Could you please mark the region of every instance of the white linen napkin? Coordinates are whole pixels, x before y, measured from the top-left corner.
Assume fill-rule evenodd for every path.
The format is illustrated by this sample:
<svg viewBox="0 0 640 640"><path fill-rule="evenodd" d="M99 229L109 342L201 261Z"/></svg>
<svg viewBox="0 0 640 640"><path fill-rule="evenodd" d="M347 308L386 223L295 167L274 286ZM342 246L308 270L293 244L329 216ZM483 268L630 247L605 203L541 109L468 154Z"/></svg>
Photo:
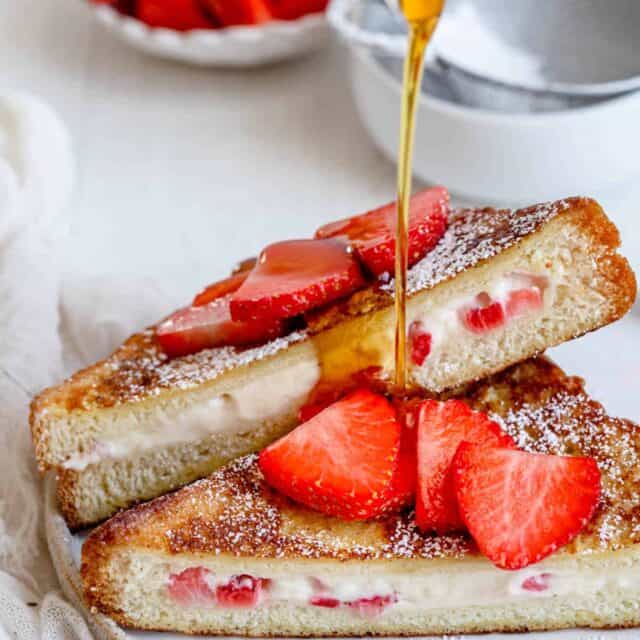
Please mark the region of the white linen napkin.
<svg viewBox="0 0 640 640"><path fill-rule="evenodd" d="M34 98L18 93L0 94L0 399L0 593L0 639L41 640L89 640L91 636L81 616L57 594L57 581L49 559L42 529L42 485L34 461L28 427L28 405L33 392L57 380L63 373L62 344L58 333L59 317L59 247L67 228L64 206L70 194L74 171L70 143L66 130L49 108Z"/></svg>

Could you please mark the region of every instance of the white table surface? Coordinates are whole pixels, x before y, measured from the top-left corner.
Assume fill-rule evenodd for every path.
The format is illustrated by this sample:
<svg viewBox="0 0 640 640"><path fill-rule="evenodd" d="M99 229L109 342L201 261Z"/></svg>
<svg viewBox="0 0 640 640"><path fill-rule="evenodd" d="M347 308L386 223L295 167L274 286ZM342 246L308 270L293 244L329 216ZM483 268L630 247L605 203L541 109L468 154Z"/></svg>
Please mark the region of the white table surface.
<svg viewBox="0 0 640 640"><path fill-rule="evenodd" d="M396 170L373 147L359 122L351 100L344 53L337 44L310 58L255 71L232 71L191 68L146 57L115 41L94 22L80 0L0 0L0 81L8 87L30 90L52 103L72 130L80 177L71 207L72 225L66 248L66 270L72 274L162 277L168 289L186 300L202 285L228 272L229 265L277 239L308 236L319 224L393 199ZM613 412L640 419L638 396L640 389L640 312L637 308L624 322L553 352L567 371L589 377L591 389ZM634 268L640 273L640 183L614 193L592 193L586 184L583 192L600 198L620 228Z"/></svg>

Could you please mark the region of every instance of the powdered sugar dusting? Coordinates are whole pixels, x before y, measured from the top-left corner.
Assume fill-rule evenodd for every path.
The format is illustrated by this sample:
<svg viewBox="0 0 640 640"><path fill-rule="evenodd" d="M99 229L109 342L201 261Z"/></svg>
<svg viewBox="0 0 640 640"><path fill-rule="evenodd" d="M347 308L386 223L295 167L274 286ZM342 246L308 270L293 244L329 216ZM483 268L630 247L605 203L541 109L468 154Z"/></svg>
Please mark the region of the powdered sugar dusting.
<svg viewBox="0 0 640 640"><path fill-rule="evenodd" d="M559 455L579 455L595 458L602 475L602 492L600 508L581 536L572 545L572 549L587 552L599 550L612 550L640 542L640 431L636 425L628 421L609 417L602 406L588 397L576 379L568 379L569 383L563 388L541 388L539 393L546 396L544 403L528 402L510 409L505 415L491 414L514 439L519 447L530 452Z"/></svg>
<svg viewBox="0 0 640 640"><path fill-rule="evenodd" d="M398 514L380 521L346 522L304 509L272 489L265 482L254 454L235 461L211 476L180 491L118 516L103 528L103 535L110 535L109 528L121 528L120 520L139 522L143 536L156 521L170 553L207 553L268 558L295 558L347 560L460 558L478 552L466 535L426 535L417 530L413 512ZM539 358L522 363L469 389L463 398L474 408L488 412L527 451L548 454L591 456L596 460L602 473L603 492L598 511L583 532L561 552L586 553L617 549L640 542L640 429L631 422L608 417L601 405L586 396L581 379L567 377L549 361ZM170 529L164 529L164 522L174 523Z"/></svg>
<svg viewBox="0 0 640 640"><path fill-rule="evenodd" d="M408 271L407 290L409 295L432 287L487 259L491 258L514 245L528 235L536 231L539 227L570 207L570 201L564 200L555 202L541 204L521 210L468 209L455 211L451 213L448 229L436 247L421 261ZM382 286L383 290L393 295L395 285L393 281Z"/></svg>
<svg viewBox="0 0 640 640"><path fill-rule="evenodd" d="M68 398L68 409L103 407L142 400L166 389L189 389L220 376L223 372L267 358L306 338L309 334L301 330L256 348L241 350L230 347L206 350L190 356L169 360L154 340L153 330L149 330L134 337L106 361L101 374L89 383L82 373L76 378L75 392ZM515 211L487 209L454 211L451 215L448 229L436 247L420 262L408 272L408 294L430 288L507 249L574 204L576 200L562 200ZM388 294L393 295L394 285L392 280L376 290L376 304L389 304ZM356 313L363 313L362 291L354 294Z"/></svg>
<svg viewBox="0 0 640 640"><path fill-rule="evenodd" d="M103 407L121 403L138 401L148 397L158 395L163 389L188 389L213 380L226 371L262 360L271 356L306 338L306 332L298 331L260 346L242 350L231 347L227 347L205 350L189 356L170 360L155 342L153 330L149 330L131 339L105 363L110 372L101 379L99 384L83 390L84 394L78 394L78 401L87 407L96 404Z"/></svg>

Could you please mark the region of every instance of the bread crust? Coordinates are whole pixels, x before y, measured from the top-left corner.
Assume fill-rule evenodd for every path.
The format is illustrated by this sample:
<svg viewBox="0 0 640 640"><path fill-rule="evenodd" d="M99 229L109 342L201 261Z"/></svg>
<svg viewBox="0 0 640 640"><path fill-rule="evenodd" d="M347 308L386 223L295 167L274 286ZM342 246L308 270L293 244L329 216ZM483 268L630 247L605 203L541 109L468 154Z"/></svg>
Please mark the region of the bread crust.
<svg viewBox="0 0 640 640"><path fill-rule="evenodd" d="M415 528L412 514L405 513L374 522L345 522L310 511L274 492L264 483L254 456L248 456L179 491L118 515L94 531L85 543L82 556L82 573L87 603L125 625L136 624L121 608L118 593L113 589L108 570L112 559L129 550L172 558L238 558L289 560L325 563L383 563L427 561L434 562L474 558L479 554L466 535L426 536ZM525 450L570 455L581 454L595 457L603 473L603 498L594 518L579 537L558 553L563 557L584 556L633 548L640 543L640 478L636 473L640 460L640 429L629 421L609 417L600 404L586 396L582 379L568 376L543 357L517 365L488 380L468 386L461 398L475 409L491 413Z"/></svg>
<svg viewBox="0 0 640 640"><path fill-rule="evenodd" d="M364 319L368 323L379 313L387 313L392 302L390 287L368 287L346 300L307 315L308 330L269 345L269 350L252 357L251 352L235 352L229 349L208 350L186 358L168 360L157 347L152 329L133 336L109 358L77 373L62 385L44 391L32 403L30 422L39 466L42 471L55 467L60 480L58 494L62 510L72 529L94 523L95 519L82 512L79 495L80 478L83 472L67 470L53 454L52 435L54 428L64 431L72 421L80 416L112 415L183 396L188 399L194 391L211 388L234 378L240 379L259 366L269 366L308 347L312 349L335 329ZM517 252L541 230L570 228L589 240L585 248L595 266L592 287L606 302L606 310L602 317L585 330L576 331L568 337L575 337L619 318L631 307L636 295L636 279L627 261L617 253L620 242L618 231L595 201L585 198L574 198L547 205L539 205L514 212L488 209L459 211L452 216L448 240L438 247L410 272L411 297L417 300L434 294L463 272L474 274L497 257L503 259ZM485 363L482 376L496 373L515 362L515 357L490 367ZM545 343L518 355L533 357L550 345ZM126 505L134 504L138 498L133 495Z"/></svg>
<svg viewBox="0 0 640 640"><path fill-rule="evenodd" d="M157 397L161 394L182 392L210 382L227 373L230 367L244 366L231 360L228 367L217 366L220 359L228 356L228 349L209 350L192 356L170 360L160 351L151 328L132 337L110 357L78 372L60 385L44 390L31 403L30 423L40 469L44 471L50 468L48 424L62 415L100 410ZM547 205L537 205L516 211L485 209L459 211L452 218L452 229L459 223L465 229L456 236L456 257L447 249L438 256L429 281L416 286L410 293L412 297L446 283L462 271L481 266L503 251L515 251L520 244L546 224L556 219L582 230L592 241L593 257L603 278L598 283L601 293L610 300L608 321L612 322L626 313L633 303L636 293L636 279L626 259L616 253L620 243L619 232L596 201L586 198L572 198ZM388 288L370 287L354 294L348 299L308 315L309 333L295 337L265 357L277 358L280 351L311 335L319 333L355 317L369 314L394 304ZM469 255L480 246L483 250L468 264L459 261L459 255ZM466 229L478 220L485 225L484 231L473 234Z"/></svg>

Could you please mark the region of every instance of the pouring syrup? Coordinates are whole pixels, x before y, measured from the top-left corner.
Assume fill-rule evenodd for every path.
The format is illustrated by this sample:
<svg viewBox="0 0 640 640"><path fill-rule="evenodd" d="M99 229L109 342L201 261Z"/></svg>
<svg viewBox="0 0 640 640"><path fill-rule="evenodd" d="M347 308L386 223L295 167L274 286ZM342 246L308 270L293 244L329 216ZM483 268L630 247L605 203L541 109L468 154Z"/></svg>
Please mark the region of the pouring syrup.
<svg viewBox="0 0 640 640"><path fill-rule="evenodd" d="M413 152L417 103L421 84L425 53L443 9L445 0L400 0L400 7L409 24L409 45L404 67L403 91L401 113L401 128L398 165L398 192L395 273L395 311L396 315L395 338L395 392L400 395L405 395L407 386L407 368L406 359L407 345L406 322L406 295L408 260L408 231L412 182Z"/></svg>

